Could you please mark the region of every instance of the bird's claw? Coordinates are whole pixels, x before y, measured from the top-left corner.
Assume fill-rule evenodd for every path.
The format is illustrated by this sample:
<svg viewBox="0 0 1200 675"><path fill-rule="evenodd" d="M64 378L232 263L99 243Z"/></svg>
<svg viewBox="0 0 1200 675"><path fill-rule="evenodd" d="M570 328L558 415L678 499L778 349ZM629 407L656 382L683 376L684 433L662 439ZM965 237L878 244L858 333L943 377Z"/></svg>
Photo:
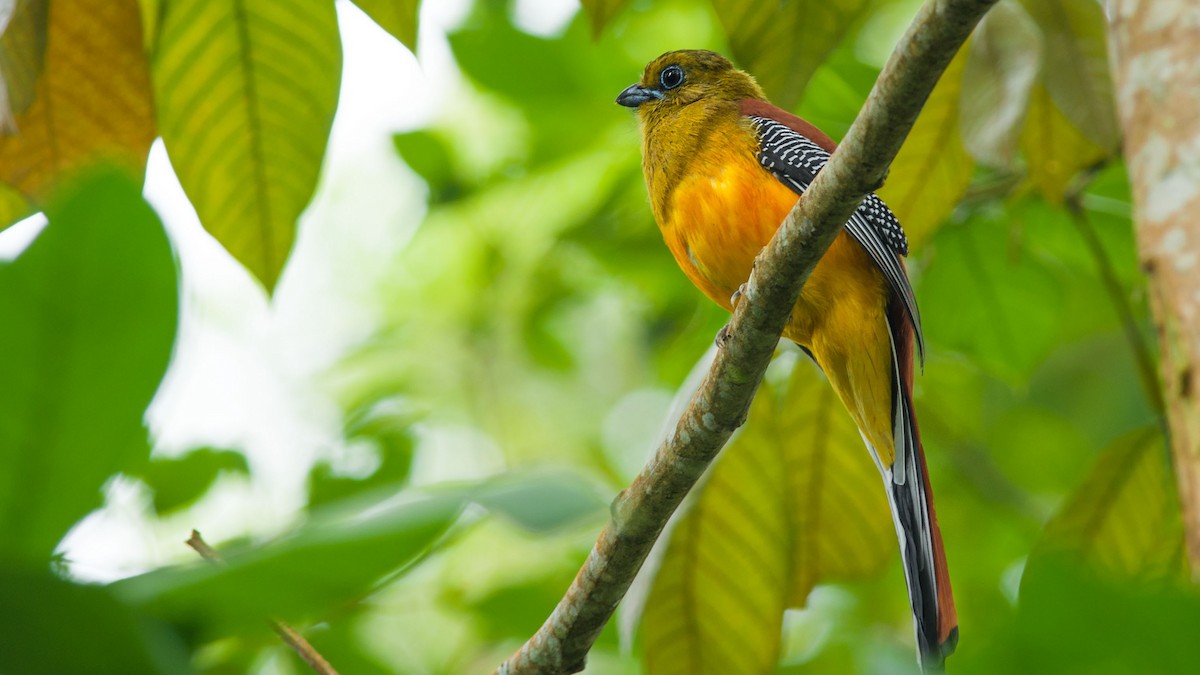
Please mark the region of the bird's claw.
<svg viewBox="0 0 1200 675"><path fill-rule="evenodd" d="M743 296L746 290L747 285L743 282L739 287L731 296L730 300L731 308L735 310L740 300Z"/></svg>
<svg viewBox="0 0 1200 675"><path fill-rule="evenodd" d="M725 324L718 332L715 339L715 343L718 348L723 348L730 338L730 324Z"/></svg>
<svg viewBox="0 0 1200 675"><path fill-rule="evenodd" d="M877 192L883 188L890 172L890 166L880 178L876 184L871 188L870 192Z"/></svg>

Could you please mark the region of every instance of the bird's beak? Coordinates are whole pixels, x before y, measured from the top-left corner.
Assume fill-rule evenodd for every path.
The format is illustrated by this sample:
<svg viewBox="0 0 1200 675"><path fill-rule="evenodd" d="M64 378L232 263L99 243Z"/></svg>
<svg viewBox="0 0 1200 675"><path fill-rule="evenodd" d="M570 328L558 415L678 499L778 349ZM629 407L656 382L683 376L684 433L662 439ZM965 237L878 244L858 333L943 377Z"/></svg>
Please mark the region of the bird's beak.
<svg viewBox="0 0 1200 675"><path fill-rule="evenodd" d="M616 103L625 107L636 108L646 102L652 100L660 100L664 97L661 92L654 89L644 88L637 84L634 84L624 89L616 99Z"/></svg>

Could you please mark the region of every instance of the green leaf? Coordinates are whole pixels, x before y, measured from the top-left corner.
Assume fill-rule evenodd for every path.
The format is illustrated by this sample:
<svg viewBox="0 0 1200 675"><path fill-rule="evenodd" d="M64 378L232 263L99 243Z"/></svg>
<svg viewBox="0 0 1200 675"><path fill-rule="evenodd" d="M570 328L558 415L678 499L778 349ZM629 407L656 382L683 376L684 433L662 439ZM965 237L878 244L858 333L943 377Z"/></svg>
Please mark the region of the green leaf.
<svg viewBox="0 0 1200 675"><path fill-rule="evenodd" d="M586 68L588 64L575 61L579 51L575 44L561 39L548 39L524 33L501 17L495 16L495 7L486 3L480 8L481 16L448 37L456 58L464 73L484 87L500 94L515 102L530 105L552 104L566 96L570 100L594 95L593 87L578 77L580 68ZM503 50L503 58L497 58L497 50ZM555 86L547 87L546 82L553 82ZM538 73L537 77L530 77L530 73Z"/></svg>
<svg viewBox="0 0 1200 675"><path fill-rule="evenodd" d="M429 189L431 203L442 203L451 201L462 195L465 189L457 175L452 155L445 141L429 129L393 135L394 146L405 163L425 181Z"/></svg>
<svg viewBox="0 0 1200 675"><path fill-rule="evenodd" d="M1040 673L1189 673L1200 659L1200 641L1195 640L1195 627L1200 624L1200 598L1193 587L1154 586L1114 582L1073 561L1056 560L1038 570L1026 570L1020 593L1019 610L1015 620L988 635L982 650L967 650L955 658L956 672L1004 675L1017 672Z"/></svg>
<svg viewBox="0 0 1200 675"><path fill-rule="evenodd" d="M932 343L961 351L971 356L978 365L1011 382L1025 379L1054 347L1059 331L1063 293L1059 280L1035 257L1012 245L1004 212L977 214L961 225L945 228L927 245L933 253L920 285L922 301L927 307L940 307L945 311L929 312L925 319L926 335Z"/></svg>
<svg viewBox="0 0 1200 675"><path fill-rule="evenodd" d="M712 5L728 37L733 54L741 65L754 75L771 99L778 105L789 109L798 101L813 73L868 8L870 0L781 0L777 2L746 2L742 0L712 0Z"/></svg>
<svg viewBox="0 0 1200 675"><path fill-rule="evenodd" d="M21 568L0 568L0 575L5 581L0 587L0 631L4 648L0 650L0 671L10 675L45 673L90 673L94 674L159 673L166 675L193 672L181 641L166 626L136 615L106 588L74 584L54 577L43 569L35 571Z"/></svg>
<svg viewBox="0 0 1200 675"><path fill-rule="evenodd" d="M485 637L492 641L524 639L536 632L561 599L564 589L569 587L576 570L571 570L568 574L517 583L494 589L485 596L478 599L470 598L469 608Z"/></svg>
<svg viewBox="0 0 1200 675"><path fill-rule="evenodd" d="M967 49L968 53L962 77L963 82L960 100L961 111L960 120L964 144L977 161L993 166L1005 167L1011 164L1030 99L1030 92L1039 72L1041 35L1036 25L1018 5L1003 1L989 11L976 29Z"/></svg>
<svg viewBox="0 0 1200 675"><path fill-rule="evenodd" d="M364 634L369 632L371 624L369 619L342 616L319 629L305 631L305 637L315 650L342 673L352 673L356 675L389 675L395 671L387 666L374 649L377 643L363 638ZM294 650L288 649L287 654L294 673L306 673L313 669ZM247 672L253 668L245 668L235 672Z"/></svg>
<svg viewBox="0 0 1200 675"><path fill-rule="evenodd" d="M581 4L591 23L593 38L598 38L602 33L604 29L624 8L628 4L628 0L582 0Z"/></svg>
<svg viewBox="0 0 1200 675"><path fill-rule="evenodd" d="M178 458L154 458L138 475L153 492L153 505L156 513L160 516L189 506L205 494L219 475L225 472L233 472L249 475L249 469L244 456L240 453L228 450L217 450L209 448L200 448Z"/></svg>
<svg viewBox="0 0 1200 675"><path fill-rule="evenodd" d="M894 527L879 473L853 422L832 390L814 365L804 359L796 365L787 395L773 415L779 425L761 443L786 454L787 502L785 506L792 519L792 567L789 607L803 607L811 589L820 583L867 578L878 574L890 559L896 546ZM791 437L801 440L789 444Z"/></svg>
<svg viewBox="0 0 1200 675"><path fill-rule="evenodd" d="M1101 333L1092 328L1089 338L1071 342L1054 352L1029 380L1027 394L1029 401L1050 416L1070 423L1085 436L1090 450L1081 466L1057 483L1059 492L1072 486L1095 455L1096 449L1106 447L1123 435L1152 423L1160 416L1146 399L1140 385L1138 368L1126 337L1115 327ZM1080 320L1072 316L1096 312L1096 289L1088 296L1085 285L1080 284L1080 290L1070 292L1087 296L1086 300L1065 303L1060 309L1061 318L1069 326ZM1051 467L1060 466L1064 456L1048 462ZM1052 467L1048 472L1052 477L1055 473ZM1036 447L1025 452L1036 452Z"/></svg>
<svg viewBox="0 0 1200 675"><path fill-rule="evenodd" d="M821 96L805 96L797 108L797 113L837 140L844 137L869 94L879 74L879 69L860 62L853 50L846 46L840 46L832 51L828 58L814 73L809 85L814 91L821 91Z"/></svg>
<svg viewBox="0 0 1200 675"><path fill-rule="evenodd" d="M961 49L942 75L891 166L886 183L879 193L902 224L911 246L917 247L950 215L970 183L974 162L964 146L960 130L960 95L968 49Z"/></svg>
<svg viewBox="0 0 1200 675"><path fill-rule="evenodd" d="M523 342L530 356L535 363L546 368L566 372L576 366L575 355L570 348L570 336L562 335L563 316L579 302L579 290L570 284L571 264L558 257L548 255L535 271L521 316L521 327Z"/></svg>
<svg viewBox="0 0 1200 675"><path fill-rule="evenodd" d="M458 174L476 184L492 175L506 182L535 166L566 158L579 150L579 143L563 143L563 138L579 138L579 128L591 129L590 143L612 124L629 130L630 117L613 104L614 96L640 73L645 62L615 44L607 46L590 43L588 21L580 14L568 24L561 35L551 38L536 37L514 26L502 3L478 3L463 27L448 36L457 63L473 83L503 97L522 114L518 117L504 106L496 109L489 103L487 112L467 125L447 118L440 135L453 143ZM489 148L476 141L488 135L494 141ZM638 144L622 140L635 153Z"/></svg>
<svg viewBox="0 0 1200 675"><path fill-rule="evenodd" d="M651 675L678 673L772 673L777 662L784 608L803 606L815 584L873 576L879 573L897 545L880 477L851 419L815 366L799 358L785 388L765 384L757 395L746 427L717 460L698 498L675 527L642 616L647 672Z"/></svg>
<svg viewBox="0 0 1200 675"><path fill-rule="evenodd" d="M308 480L309 494L308 509L381 487L403 485L411 472L414 450L414 442L412 430L413 416L394 397L370 400L351 406L345 416L347 421L343 432L346 439L359 452L373 452L379 464L367 475L346 475L337 471L334 462L320 461L310 469Z"/></svg>
<svg viewBox="0 0 1200 675"><path fill-rule="evenodd" d="M1042 81L1054 103L1084 136L1107 152L1115 151L1120 139L1116 117L1114 91L1107 59L1107 41L1106 22L1101 4L1095 0L1022 0L1022 5L1042 30L1045 53Z"/></svg>
<svg viewBox="0 0 1200 675"><path fill-rule="evenodd" d="M1122 578L1134 577L1158 579L1176 577L1184 570L1184 545L1179 502L1166 448L1159 430L1152 427L1128 434L1114 442L1099 458L1083 483L1046 527L1041 540L1031 555L1029 567L1034 568L1048 556L1067 554L1080 558L1100 571Z"/></svg>
<svg viewBox="0 0 1200 675"><path fill-rule="evenodd" d="M394 497L373 504L359 499L323 509L298 531L258 547L223 553L225 564L216 565L202 561L187 565L160 569L112 584L115 593L148 614L195 629L208 639L234 632L267 629L267 617L300 623L321 617L335 609L356 603L385 576L408 565L431 546L459 516L467 490L459 489L423 496Z"/></svg>
<svg viewBox="0 0 1200 675"><path fill-rule="evenodd" d="M419 0L353 0L356 5L382 28L397 39L415 54L417 47L419 11Z"/></svg>
<svg viewBox="0 0 1200 675"><path fill-rule="evenodd" d="M1025 127L1022 133L1021 146L1026 157L1030 181L1048 200L1056 204L1061 204L1076 175L1081 171L1096 165L1108 157L1109 153L1082 134L1065 116L1043 86L1037 84L1032 92Z"/></svg>
<svg viewBox="0 0 1200 675"><path fill-rule="evenodd" d="M0 21L0 85L4 86L0 94L0 134L17 132L12 115L24 112L31 104L34 98L37 79L42 70L46 45L48 0L14 0L6 23Z"/></svg>
<svg viewBox="0 0 1200 675"><path fill-rule="evenodd" d="M143 28L143 40L147 54L152 54L156 47L161 21L161 17L163 5L170 0L137 0L141 13Z"/></svg>
<svg viewBox="0 0 1200 675"><path fill-rule="evenodd" d="M152 94L142 41L143 32L137 0L77 0L71 3L50 3L43 73L37 83L35 98L24 113L16 116L17 135L0 135L0 179L37 202L45 199L67 174L100 161L118 162L140 181L149 149L155 135Z"/></svg>
<svg viewBox="0 0 1200 675"><path fill-rule="evenodd" d="M1016 404L996 416L987 433L990 454L997 467L1016 485L1038 494L1055 495L1060 493L1063 485L1071 485L1085 471L1095 454L1094 447L1069 417L1032 405ZM1073 392L1082 383L1077 379L1062 383ZM1116 382L1115 373L1104 373L1105 381ZM1055 448L1053 454L1045 450L1049 447ZM1028 469L1034 466L1038 467L1035 472Z"/></svg>
<svg viewBox="0 0 1200 675"><path fill-rule="evenodd" d="M501 514L526 529L536 533L548 533L576 522L585 517L603 513L605 503L593 485L572 472L548 471L539 473L503 475L488 481L475 493L473 500L495 513Z"/></svg>
<svg viewBox="0 0 1200 675"><path fill-rule="evenodd" d="M142 418L168 364L177 322L176 270L170 245L157 218L127 177L110 172L89 178L48 206L49 225L18 259L0 267L0 314L5 320L0 335L0 431L0 554L45 560L70 526L102 502L101 487L115 472L136 470L150 453Z"/></svg>
<svg viewBox="0 0 1200 675"><path fill-rule="evenodd" d="M204 226L270 290L274 287L293 242L296 220L313 195L337 104L341 65L341 47L334 4L328 0L177 0L162 7L161 29L152 65L160 130L173 165Z"/></svg>

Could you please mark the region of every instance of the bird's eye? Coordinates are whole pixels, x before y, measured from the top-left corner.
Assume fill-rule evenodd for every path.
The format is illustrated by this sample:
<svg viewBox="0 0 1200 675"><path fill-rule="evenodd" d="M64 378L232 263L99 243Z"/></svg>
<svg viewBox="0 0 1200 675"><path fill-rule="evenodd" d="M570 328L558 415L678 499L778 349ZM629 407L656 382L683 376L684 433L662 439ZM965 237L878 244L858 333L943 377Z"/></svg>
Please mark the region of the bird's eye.
<svg viewBox="0 0 1200 675"><path fill-rule="evenodd" d="M672 89L677 87L682 84L685 78L683 70L678 65L673 65L664 69L660 76L660 82L665 89Z"/></svg>

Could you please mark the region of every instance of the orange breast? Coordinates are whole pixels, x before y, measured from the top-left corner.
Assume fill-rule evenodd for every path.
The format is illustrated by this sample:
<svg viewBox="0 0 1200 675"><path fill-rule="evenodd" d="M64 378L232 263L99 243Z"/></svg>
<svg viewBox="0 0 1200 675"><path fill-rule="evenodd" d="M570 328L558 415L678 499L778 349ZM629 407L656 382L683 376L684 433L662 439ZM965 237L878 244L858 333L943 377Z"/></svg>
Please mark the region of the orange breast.
<svg viewBox="0 0 1200 675"><path fill-rule="evenodd" d="M698 156L673 192L666 212L659 219L664 238L680 267L698 288L725 309L731 309L730 297L749 276L754 259L770 239L797 200L797 195L760 166L749 143L742 148L732 149L729 144L714 144ZM843 232L823 258L805 286L785 336L810 347L814 332L833 316L829 313L835 303L860 316L879 315L883 278L861 247Z"/></svg>
<svg viewBox="0 0 1200 675"><path fill-rule="evenodd" d="M861 430L887 466L894 460L892 442L890 346L885 316L888 293L883 275L858 243L843 231L823 257L804 286L783 336L810 350ZM795 203L798 196L758 164L751 141L740 152L731 149L734 143L715 143L693 160L658 217L664 237L678 264L697 287L721 306L731 310L731 296L749 277L755 257L768 242Z"/></svg>
<svg viewBox="0 0 1200 675"><path fill-rule="evenodd" d="M665 240L679 264L694 283L715 301L728 309L730 296L748 277L753 259L769 239L787 211L796 200L793 193L764 172L751 157L749 162L735 153L721 151L694 163L695 170L682 178L673 193L667 219L661 224Z"/></svg>

